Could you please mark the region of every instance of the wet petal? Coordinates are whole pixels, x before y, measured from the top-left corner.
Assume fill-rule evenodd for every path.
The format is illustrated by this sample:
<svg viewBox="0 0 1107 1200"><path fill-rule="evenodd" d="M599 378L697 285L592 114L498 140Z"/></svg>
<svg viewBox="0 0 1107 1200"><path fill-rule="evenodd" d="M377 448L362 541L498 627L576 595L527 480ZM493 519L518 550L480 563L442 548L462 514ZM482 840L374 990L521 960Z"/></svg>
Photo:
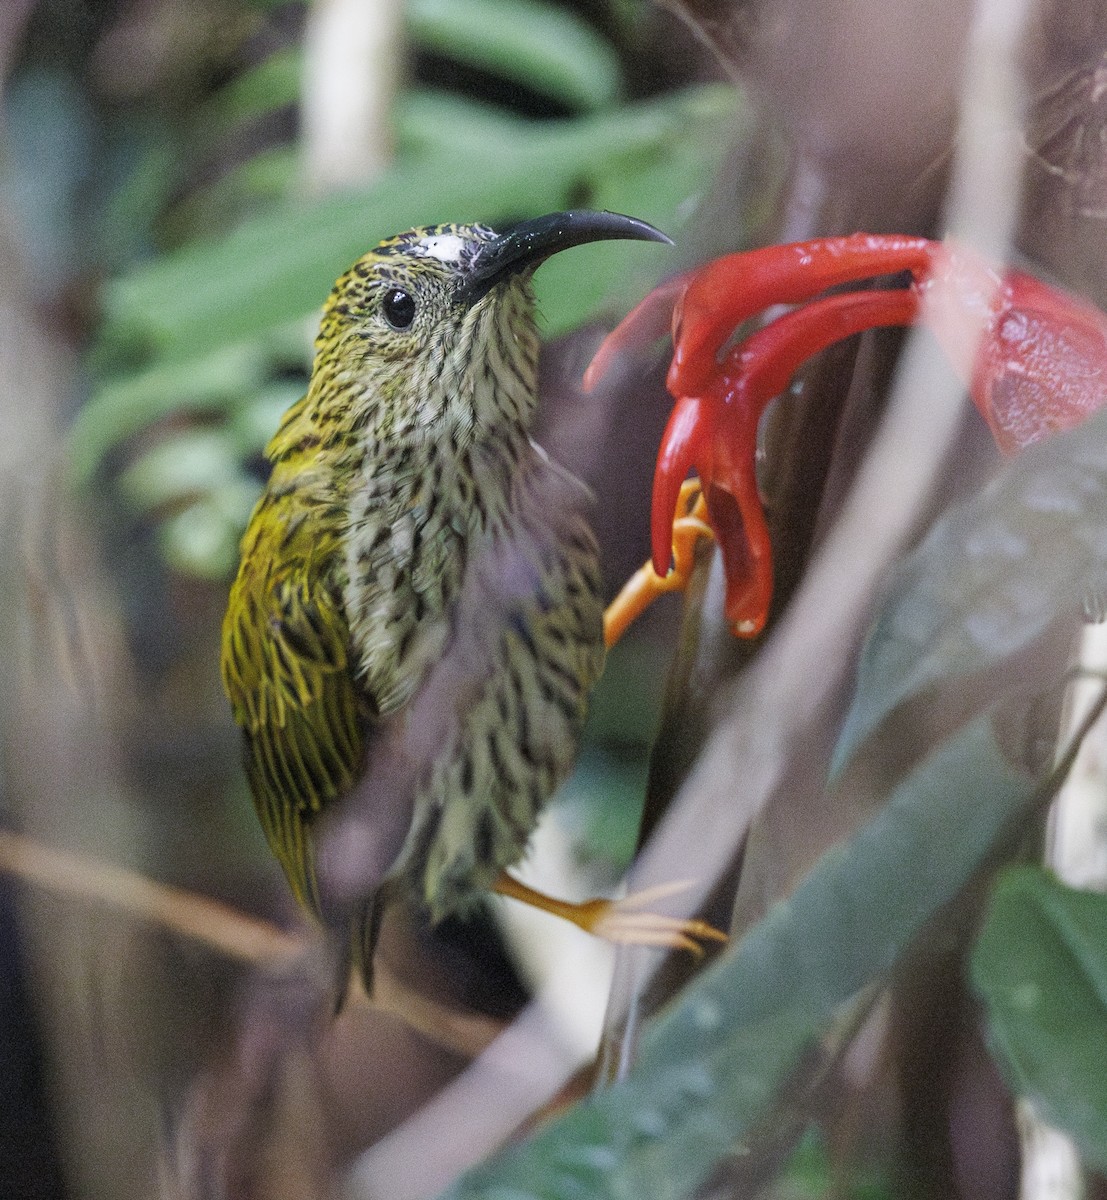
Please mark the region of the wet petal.
<svg viewBox="0 0 1107 1200"><path fill-rule="evenodd" d="M616 327L601 343L584 373L583 384L585 392L591 392L609 370L617 358L643 351L669 331L674 310L690 278L690 273L684 273L665 281L646 296Z"/></svg>
<svg viewBox="0 0 1107 1200"><path fill-rule="evenodd" d="M652 559L655 572L663 577L669 569L672 544L672 531L681 486L692 467L696 466L702 478L712 442L711 431L707 424L704 405L698 397L682 397L677 400L662 437L655 470L651 516Z"/></svg>
<svg viewBox="0 0 1107 1200"><path fill-rule="evenodd" d="M682 298L679 329L674 330L674 354L667 383L674 395L703 391L712 377L722 348L741 324L766 308L779 304L803 304L833 286L908 270L918 278L927 268L935 244L920 237L858 234L762 248L721 257L696 271Z"/></svg>
<svg viewBox="0 0 1107 1200"><path fill-rule="evenodd" d="M756 456L759 421L769 404L786 389L799 366L832 343L874 326L908 324L916 317L919 301L913 293L904 289L840 294L813 301L776 319L730 351L703 403L711 407L703 423L713 431L714 444L706 468L701 470L710 521L722 551L727 584L726 615L736 635L755 636L765 626L772 597L773 569L770 539L756 480Z"/></svg>
<svg viewBox="0 0 1107 1200"><path fill-rule="evenodd" d="M1107 317L1092 306L1021 272L1005 272L1002 287L994 296L990 323L975 360L970 387L971 397L989 425L1000 451L1009 455L1055 432L1076 427L1102 406L1107 396Z"/></svg>

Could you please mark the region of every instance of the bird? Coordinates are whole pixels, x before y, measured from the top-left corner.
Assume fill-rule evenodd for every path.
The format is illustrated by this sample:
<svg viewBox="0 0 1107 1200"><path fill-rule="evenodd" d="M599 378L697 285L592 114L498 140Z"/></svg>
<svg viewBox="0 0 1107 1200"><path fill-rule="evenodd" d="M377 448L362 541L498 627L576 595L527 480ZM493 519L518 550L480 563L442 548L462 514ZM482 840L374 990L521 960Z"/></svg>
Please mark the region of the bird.
<svg viewBox="0 0 1107 1200"><path fill-rule="evenodd" d="M284 416L266 450L271 473L246 527L223 626L221 672L235 721L241 728L245 769L260 824L297 900L315 916L347 925L353 957L370 991L373 954L385 901L400 894L434 921L471 912L489 891L516 897L615 940L699 947L700 925L597 901L574 904L533 891L508 871L520 862L545 804L573 766L591 692L604 664L603 590L598 547L589 523L590 492L530 437L538 402L539 337L532 279L542 261L572 247L610 238L670 243L656 227L617 213L572 210L518 222L498 232L480 223L421 226L384 240L338 277L323 310L307 392ZM328 883L327 856L348 864L352 851L334 843L345 804L367 819L371 836L343 890Z"/></svg>

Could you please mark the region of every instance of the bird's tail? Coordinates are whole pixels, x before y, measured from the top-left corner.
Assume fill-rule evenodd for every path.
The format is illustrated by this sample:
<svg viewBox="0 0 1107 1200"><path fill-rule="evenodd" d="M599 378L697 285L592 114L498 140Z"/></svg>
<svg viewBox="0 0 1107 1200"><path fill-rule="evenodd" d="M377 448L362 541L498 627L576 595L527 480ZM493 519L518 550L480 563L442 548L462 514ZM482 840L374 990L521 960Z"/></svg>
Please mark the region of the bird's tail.
<svg viewBox="0 0 1107 1200"><path fill-rule="evenodd" d="M372 996L373 984L373 961L385 906L385 897L379 891L357 905L350 920L349 932L339 966L338 990L339 996L336 1012L341 1009L348 986L351 973L355 972L359 975L368 996Z"/></svg>

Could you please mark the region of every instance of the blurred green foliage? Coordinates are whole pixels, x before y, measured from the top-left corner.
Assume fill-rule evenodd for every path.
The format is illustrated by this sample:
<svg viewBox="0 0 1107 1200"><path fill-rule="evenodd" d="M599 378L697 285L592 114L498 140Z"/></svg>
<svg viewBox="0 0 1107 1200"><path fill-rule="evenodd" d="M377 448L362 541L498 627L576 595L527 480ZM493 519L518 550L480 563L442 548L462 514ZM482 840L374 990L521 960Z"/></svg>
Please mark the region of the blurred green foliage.
<svg viewBox="0 0 1107 1200"><path fill-rule="evenodd" d="M1099 1171L1107 1171L1107 896L1067 887L1041 868L1022 867L1009 870L999 880L972 962L972 981L985 1006L990 1043L1013 1091L1031 1101L1038 1116L1074 1137L1087 1161Z"/></svg>
<svg viewBox="0 0 1107 1200"><path fill-rule="evenodd" d="M743 1176L775 1175L781 1131L804 1107L805 1098L905 955L941 932L941 920L1019 844L1069 770L1071 757L1033 774L998 734L1003 698L992 694L981 703L996 704L938 740L892 790L883 806L847 841L826 851L797 887L649 1026L628 1078L465 1177L446 1193L449 1197L650 1196L657 1200L686 1198L740 1147ZM1107 412L1023 452L981 494L951 508L898 568L870 638L852 709L865 717L846 725L838 751L839 769L882 738L886 719L906 701L956 680L968 670L1013 663L1050 623L1077 616L1080 596L1100 584L1107 565ZM1003 876L973 960L973 982L986 1005L992 1044L1015 1092L1033 1100L1043 1116L1075 1136L1092 1165L1104 1165L1107 1106L1107 900L1063 887L1035 868Z"/></svg>
<svg viewBox="0 0 1107 1200"><path fill-rule="evenodd" d="M564 8L532 0L411 0L406 11L411 35L421 45L468 64L503 76L559 101L574 111L598 111L616 104L623 90L620 65L614 48Z"/></svg>
<svg viewBox="0 0 1107 1200"><path fill-rule="evenodd" d="M795 1150L781 1177L776 1181L773 1194L776 1200L814 1200L826 1196L833 1196L840 1200L889 1200L897 1194L890 1181L884 1178L886 1164L878 1163L875 1167L860 1171L857 1177L844 1184L835 1171L831 1151L817 1129L810 1128Z"/></svg>
<svg viewBox="0 0 1107 1200"><path fill-rule="evenodd" d="M1074 611L1074 597L1097 594L1104 583L1103 522L1107 506L1107 478L1101 458L1103 434L1096 423L1067 437L1053 437L1019 456L1018 468L1005 472L976 496L943 516L897 574L890 594L866 642L859 667L859 684L836 748L834 772L839 772L863 743L898 706L944 682L990 669L1033 644L1060 614Z"/></svg>
<svg viewBox="0 0 1107 1200"><path fill-rule="evenodd" d="M985 857L1035 797L1037 784L1009 766L985 715L939 747L896 788L885 807L847 843L825 853L789 899L776 905L739 945L686 988L679 1001L650 1025L628 1078L466 1176L445 1194L451 1198L587 1196L598 1199L649 1195L652 1200L678 1200L692 1195L713 1169L739 1146L747 1167L776 1143L774 1128L823 1038L832 1038L835 1025L850 1024L866 990L886 983L890 970L938 913L971 879Z"/></svg>
<svg viewBox="0 0 1107 1200"><path fill-rule="evenodd" d="M1100 412L1083 426L1026 449L979 494L947 511L898 570L863 651L854 698L835 751L835 770L841 772L900 706L938 695L956 681L1006 667L1031 653L1048 629L1076 621L1081 597L1102 595L1107 571L1107 413ZM1041 868L1017 868L1000 877L972 962L972 981L985 1006L990 1043L1014 1093L1031 1100L1040 1116L1073 1136L1091 1165L1107 1168L1107 898L1063 886ZM964 835L965 817L951 821L949 846ZM1033 683L1045 690L1051 681L1034 676Z"/></svg>

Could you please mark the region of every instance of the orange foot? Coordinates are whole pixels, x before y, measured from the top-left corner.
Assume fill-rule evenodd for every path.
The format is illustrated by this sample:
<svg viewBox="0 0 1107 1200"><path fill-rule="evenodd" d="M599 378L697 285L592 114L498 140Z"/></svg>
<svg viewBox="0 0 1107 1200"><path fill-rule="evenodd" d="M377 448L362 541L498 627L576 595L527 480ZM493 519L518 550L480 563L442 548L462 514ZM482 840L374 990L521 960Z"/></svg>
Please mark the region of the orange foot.
<svg viewBox="0 0 1107 1200"><path fill-rule="evenodd" d="M617 901L602 899L574 902L558 900L527 886L505 872L493 885L493 892L515 899L573 923L586 932L614 943L681 949L702 957L704 941L727 942L727 935L702 920L676 918L643 910L645 906L685 890L691 885L684 882L664 884L640 891Z"/></svg>
<svg viewBox="0 0 1107 1200"><path fill-rule="evenodd" d="M677 511L681 514L673 523L672 538L673 565L664 576L659 576L650 561L633 574L604 613L604 643L610 648L619 640L626 630L660 595L686 589L694 567L696 547L701 539L714 537L706 518L706 505L697 479L689 479L681 486Z"/></svg>

